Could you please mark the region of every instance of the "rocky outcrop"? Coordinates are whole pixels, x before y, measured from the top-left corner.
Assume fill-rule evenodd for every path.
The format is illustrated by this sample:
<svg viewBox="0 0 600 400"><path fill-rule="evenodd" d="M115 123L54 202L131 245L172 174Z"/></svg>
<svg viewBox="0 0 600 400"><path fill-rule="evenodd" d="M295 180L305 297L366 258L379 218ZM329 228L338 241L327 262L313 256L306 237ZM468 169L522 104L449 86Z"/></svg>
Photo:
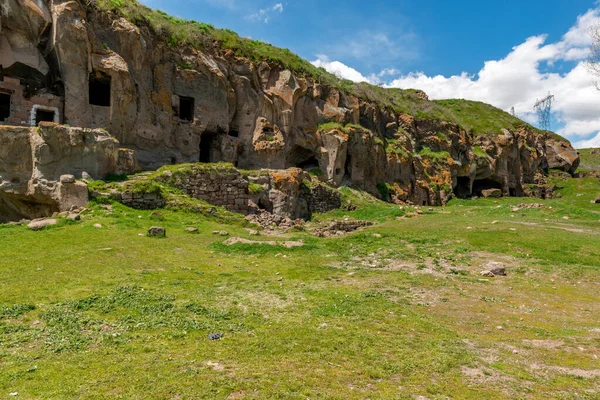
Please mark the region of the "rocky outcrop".
<svg viewBox="0 0 600 400"><path fill-rule="evenodd" d="M527 185L536 183L536 175L550 168L559 168L572 173L578 166L577 154L568 143L527 128L505 129L482 136L474 136L455 123L403 112L394 107L355 95L265 61L254 62L210 45L203 52L190 47L178 48L171 47L144 21L132 22L115 13L102 11L91 1L65 0L8 0L9 7L2 13L1 59L15 77L29 81L39 75L45 83L34 87L32 95L49 94L61 96L64 105L59 122L89 128L106 128L123 146L136 153L140 166L145 169L155 169L166 164L225 161L245 169L284 169L319 170L323 180L333 185L352 184L392 201L431 205L443 204L453 196L465 197L481 195L484 190L497 189L504 195L527 195ZM274 192L285 193L289 200L261 199L287 215L302 214L297 185L286 180L270 179ZM57 170L68 169L66 162L85 163L75 157L78 153L56 145L52 148L70 155L52 164ZM422 91L408 94L406 101L420 102L426 109L437 107ZM122 149L116 160L132 160L132 154Z"/></svg>
<svg viewBox="0 0 600 400"><path fill-rule="evenodd" d="M580 164L580 160L578 152L568 143L562 140L554 138L549 138L546 142L546 152L548 163L548 167L552 169L556 169L567 172L571 174L575 173Z"/></svg>
<svg viewBox="0 0 600 400"><path fill-rule="evenodd" d="M192 197L206 201L211 204L225 207L230 211L246 214L253 214L262 210L274 215L296 219L310 219L314 212L326 212L341 206L341 197L340 193L312 178L308 173L296 168L285 170L263 170L245 174L229 165L223 164L210 165L194 164L167 169L157 174L156 180L177 188ZM127 205L130 196L124 193L120 195ZM146 200L141 204L149 204Z"/></svg>
<svg viewBox="0 0 600 400"><path fill-rule="evenodd" d="M38 128L0 126L0 223L23 218L38 218L50 215L54 212L67 211L74 206L78 207L85 206L88 200L88 191L86 183L75 180L85 175L98 180L129 166L119 166L120 156L119 142L105 131L67 127L49 123L42 123Z"/></svg>

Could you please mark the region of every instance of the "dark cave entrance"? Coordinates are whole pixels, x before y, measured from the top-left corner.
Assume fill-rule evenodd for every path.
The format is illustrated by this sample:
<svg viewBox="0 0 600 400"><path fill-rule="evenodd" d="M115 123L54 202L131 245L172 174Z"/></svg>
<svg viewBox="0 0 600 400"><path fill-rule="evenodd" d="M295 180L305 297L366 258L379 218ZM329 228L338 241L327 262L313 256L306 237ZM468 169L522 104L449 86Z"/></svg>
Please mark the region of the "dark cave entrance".
<svg viewBox="0 0 600 400"><path fill-rule="evenodd" d="M319 168L319 163L317 159L313 156L308 159L304 161L297 163L297 168L305 169L309 169L310 170L315 168Z"/></svg>
<svg viewBox="0 0 600 400"><path fill-rule="evenodd" d="M104 107L110 107L111 103L111 77L103 72L96 71L89 75L89 104L92 105Z"/></svg>
<svg viewBox="0 0 600 400"><path fill-rule="evenodd" d="M352 159L350 154L347 154L345 166L345 174L349 177L347 178L352 179Z"/></svg>
<svg viewBox="0 0 600 400"><path fill-rule="evenodd" d="M238 138L239 136L239 131L235 130L230 130L228 133L229 136L231 137Z"/></svg>
<svg viewBox="0 0 600 400"><path fill-rule="evenodd" d="M473 195L480 196L482 196L482 192L483 190L494 189L502 189L502 185L499 183L489 179L482 179L480 180L475 180L473 186Z"/></svg>
<svg viewBox="0 0 600 400"><path fill-rule="evenodd" d="M37 109L36 112L36 126L38 126L40 122L54 122L55 118L55 111L41 109Z"/></svg>
<svg viewBox="0 0 600 400"><path fill-rule="evenodd" d="M467 198L471 196L471 181L469 177L457 177L457 184L455 188L454 189L454 193L456 197L463 199Z"/></svg>
<svg viewBox="0 0 600 400"><path fill-rule="evenodd" d="M264 210L270 213L272 213L273 209L273 205L271 201L262 198L258 200L258 204L257 205L260 210Z"/></svg>
<svg viewBox="0 0 600 400"><path fill-rule="evenodd" d="M11 101L11 95L6 93L0 93L0 121L3 121L10 117Z"/></svg>
<svg viewBox="0 0 600 400"><path fill-rule="evenodd" d="M179 96L179 102L180 100L179 109L179 118L186 121L192 122L194 119L195 99L190 97Z"/></svg>
<svg viewBox="0 0 600 400"><path fill-rule="evenodd" d="M208 163L212 162L213 148L214 143L216 136L215 134L204 133L201 137L200 144L200 151L199 162L204 163Z"/></svg>
<svg viewBox="0 0 600 400"><path fill-rule="evenodd" d="M314 151L299 146L295 146L290 153L288 157L288 165L292 167L303 169L310 169L319 167L319 163L315 156Z"/></svg>

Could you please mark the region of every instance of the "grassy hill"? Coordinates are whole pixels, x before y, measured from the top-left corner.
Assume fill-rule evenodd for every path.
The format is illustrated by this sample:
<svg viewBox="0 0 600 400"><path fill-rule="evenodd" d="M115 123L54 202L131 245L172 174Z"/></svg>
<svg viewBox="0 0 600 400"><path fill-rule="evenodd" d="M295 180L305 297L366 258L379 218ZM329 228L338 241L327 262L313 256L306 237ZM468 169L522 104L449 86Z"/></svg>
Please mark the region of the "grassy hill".
<svg viewBox="0 0 600 400"><path fill-rule="evenodd" d="M185 20L171 16L161 11L152 9L141 4L135 0L93 0L83 2L88 8L124 17L140 27L146 27L158 37L172 47L190 46L210 53L220 53L231 50L235 55L254 61L265 61L291 70L301 76L309 77L322 84L328 85L361 98L379 103L383 107L391 109L398 113L407 113L419 118L438 119L455 122L474 135L489 134L499 134L502 128L513 129L526 125L539 134L546 133L499 109L483 103L465 100L448 100L432 102L422 100L416 94L416 90L386 89L366 83L356 83L338 78L322 68L318 68L289 50L276 47L261 41L243 38L229 29L220 29L206 23ZM566 141L560 136L550 133L556 137Z"/></svg>
<svg viewBox="0 0 600 400"><path fill-rule="evenodd" d="M580 169L587 170L600 171L600 149L581 149L577 151L579 151L581 160Z"/></svg>

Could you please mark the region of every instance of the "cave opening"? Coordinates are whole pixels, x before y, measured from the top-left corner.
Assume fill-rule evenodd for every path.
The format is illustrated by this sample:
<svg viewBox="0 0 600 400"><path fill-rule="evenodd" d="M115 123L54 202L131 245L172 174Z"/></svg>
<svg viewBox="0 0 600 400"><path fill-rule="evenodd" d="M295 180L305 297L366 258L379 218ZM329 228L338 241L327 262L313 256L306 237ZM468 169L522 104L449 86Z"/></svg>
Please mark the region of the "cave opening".
<svg viewBox="0 0 600 400"><path fill-rule="evenodd" d="M271 201L270 201L262 198L258 200L258 204L257 205L260 210L262 210L272 213L273 209L273 205Z"/></svg>
<svg viewBox="0 0 600 400"><path fill-rule="evenodd" d="M351 180L352 176L352 161L351 156L349 153L346 158L345 169L345 173Z"/></svg>
<svg viewBox="0 0 600 400"><path fill-rule="evenodd" d="M457 184L455 188L454 189L454 193L456 197L463 199L468 198L471 194L471 181L469 177L457 177Z"/></svg>
<svg viewBox="0 0 600 400"><path fill-rule="evenodd" d="M200 144L200 152L199 161L202 163L208 163L212 162L213 148L214 141L216 136L215 134L204 133L201 137Z"/></svg>
<svg viewBox="0 0 600 400"><path fill-rule="evenodd" d="M296 167L302 169L310 169L317 168L319 167L319 163L317 159L316 159L314 155L309 158L296 164Z"/></svg>
<svg viewBox="0 0 600 400"><path fill-rule="evenodd" d="M482 192L485 190L492 189L502 189L502 185L499 183L495 181L488 179L482 179L478 180L475 180L473 186L473 194L477 196L482 196Z"/></svg>
<svg viewBox="0 0 600 400"><path fill-rule="evenodd" d="M317 168L319 167L319 163L315 156L315 152L311 150L297 145L296 144L290 152L287 157L287 163L288 167L294 167L302 169L307 169L311 167Z"/></svg>
<svg viewBox="0 0 600 400"><path fill-rule="evenodd" d="M235 130L230 130L228 134L231 137L238 138L239 136L239 131Z"/></svg>
<svg viewBox="0 0 600 400"><path fill-rule="evenodd" d="M0 93L0 121L5 121L9 116L10 118L11 100L11 95L6 93Z"/></svg>
<svg viewBox="0 0 600 400"><path fill-rule="evenodd" d="M194 118L195 98L189 97L179 96L179 102L180 100L179 109L179 118L183 120L193 122Z"/></svg>
<svg viewBox="0 0 600 400"><path fill-rule="evenodd" d="M38 108L35 115L36 125L37 126L42 122L54 122L55 120L55 111L50 110L46 110Z"/></svg>
<svg viewBox="0 0 600 400"><path fill-rule="evenodd" d="M103 72L98 71L94 71L89 77L89 104L92 105L104 107L110 107L111 103L111 77Z"/></svg>

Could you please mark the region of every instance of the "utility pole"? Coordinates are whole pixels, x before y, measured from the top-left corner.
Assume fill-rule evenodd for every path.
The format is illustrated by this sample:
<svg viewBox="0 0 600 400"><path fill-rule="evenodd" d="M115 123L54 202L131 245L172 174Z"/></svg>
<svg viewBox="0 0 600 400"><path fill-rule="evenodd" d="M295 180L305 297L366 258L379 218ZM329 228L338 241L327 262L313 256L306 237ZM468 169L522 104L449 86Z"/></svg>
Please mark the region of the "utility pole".
<svg viewBox="0 0 600 400"><path fill-rule="evenodd" d="M555 96L549 93L547 94L549 95L541 100L537 100L534 106L534 109L538 115L539 121L539 125L540 129L546 130L550 130L551 124L551 113L553 101L555 100Z"/></svg>

